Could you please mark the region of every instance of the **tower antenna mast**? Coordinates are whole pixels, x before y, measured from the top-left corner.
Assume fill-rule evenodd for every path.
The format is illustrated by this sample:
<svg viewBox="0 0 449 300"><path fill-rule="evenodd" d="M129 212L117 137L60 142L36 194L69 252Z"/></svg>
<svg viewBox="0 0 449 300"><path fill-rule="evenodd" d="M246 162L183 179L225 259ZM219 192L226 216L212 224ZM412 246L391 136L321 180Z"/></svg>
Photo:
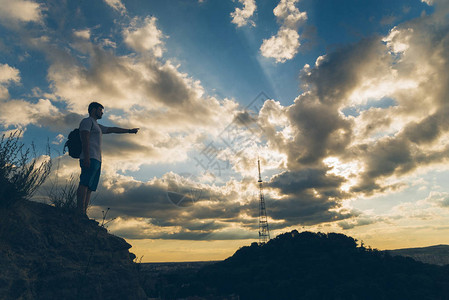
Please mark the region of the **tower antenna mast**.
<svg viewBox="0 0 449 300"><path fill-rule="evenodd" d="M269 228L268 223L266 210L264 197L263 192L262 177L261 179L260 161L258 157L258 167L259 181L258 179L259 187L260 204L259 207L259 244L264 244L270 240Z"/></svg>

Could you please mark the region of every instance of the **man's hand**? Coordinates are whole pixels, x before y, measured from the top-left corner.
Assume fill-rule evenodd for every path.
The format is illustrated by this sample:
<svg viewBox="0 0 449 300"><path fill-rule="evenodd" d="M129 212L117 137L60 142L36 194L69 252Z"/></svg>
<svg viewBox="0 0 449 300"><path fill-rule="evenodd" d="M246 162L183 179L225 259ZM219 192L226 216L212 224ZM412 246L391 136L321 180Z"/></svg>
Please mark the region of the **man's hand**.
<svg viewBox="0 0 449 300"><path fill-rule="evenodd" d="M134 128L132 129L127 130L129 131L127 132L132 133L136 134L138 132L140 128Z"/></svg>
<svg viewBox="0 0 449 300"><path fill-rule="evenodd" d="M90 166L90 158L85 158L83 161L83 166L88 169Z"/></svg>

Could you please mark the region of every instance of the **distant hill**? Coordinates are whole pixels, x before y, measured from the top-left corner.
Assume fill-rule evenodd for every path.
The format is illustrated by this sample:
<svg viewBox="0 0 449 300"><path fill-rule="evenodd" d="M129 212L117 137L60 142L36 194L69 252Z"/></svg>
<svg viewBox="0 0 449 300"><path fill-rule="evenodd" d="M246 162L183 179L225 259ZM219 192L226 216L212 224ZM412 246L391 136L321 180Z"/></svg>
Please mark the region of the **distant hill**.
<svg viewBox="0 0 449 300"><path fill-rule="evenodd" d="M437 245L433 246L416 248L409 248L390 250L384 250L391 255L394 256L400 255L401 256L410 257L416 260L421 262L443 266L444 265L449 265L449 245Z"/></svg>
<svg viewBox="0 0 449 300"><path fill-rule="evenodd" d="M326 234L322 233L300 232L295 230L278 236L264 245L253 244L239 249L234 255L221 262L204 266L197 272L174 272L159 276L159 281L151 287L147 287L147 294L159 295L163 299L316 299L430 299L449 299L449 265L444 267L422 263L407 257L393 256L386 252L358 246L356 240L342 234L332 233Z"/></svg>
<svg viewBox="0 0 449 300"><path fill-rule="evenodd" d="M148 299L139 283L139 276L136 267L132 260L136 257L127 250L131 247L124 239L110 234L94 220L79 216L74 213L39 203L24 200L19 201L9 208L0 208L0 299L4 300L15 299L65 299L125 300Z"/></svg>

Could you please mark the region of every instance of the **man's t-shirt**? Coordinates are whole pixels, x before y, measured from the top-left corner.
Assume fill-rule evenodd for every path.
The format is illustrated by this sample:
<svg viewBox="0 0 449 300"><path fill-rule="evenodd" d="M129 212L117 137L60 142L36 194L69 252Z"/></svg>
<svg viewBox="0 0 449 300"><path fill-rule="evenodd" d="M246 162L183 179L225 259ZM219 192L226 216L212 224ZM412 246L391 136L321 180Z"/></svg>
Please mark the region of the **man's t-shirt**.
<svg viewBox="0 0 449 300"><path fill-rule="evenodd" d="M98 124L96 120L91 117L89 117L82 120L79 127L80 133L81 135L81 131L90 131L89 144L89 155L91 159L95 159L101 162L101 146L102 134L107 132L108 127ZM84 154L82 150L80 157L80 159L84 159Z"/></svg>

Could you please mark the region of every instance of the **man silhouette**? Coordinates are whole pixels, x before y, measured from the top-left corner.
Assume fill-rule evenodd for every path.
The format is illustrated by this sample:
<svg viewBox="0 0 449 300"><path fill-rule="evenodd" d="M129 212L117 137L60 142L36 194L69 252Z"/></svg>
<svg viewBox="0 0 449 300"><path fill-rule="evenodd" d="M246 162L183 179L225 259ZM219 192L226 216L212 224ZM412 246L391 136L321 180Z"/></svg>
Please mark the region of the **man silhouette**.
<svg viewBox="0 0 449 300"><path fill-rule="evenodd" d="M91 192L96 191L99 181L101 169L101 146L102 134L119 133L137 133L140 128L127 129L116 127L108 127L98 124L97 120L102 118L104 111L104 106L97 102L93 102L89 104L88 109L89 116L81 121L79 127L82 144L82 149L80 157L81 174L79 186L77 192L77 209L80 214L87 215L87 208L90 200Z"/></svg>

